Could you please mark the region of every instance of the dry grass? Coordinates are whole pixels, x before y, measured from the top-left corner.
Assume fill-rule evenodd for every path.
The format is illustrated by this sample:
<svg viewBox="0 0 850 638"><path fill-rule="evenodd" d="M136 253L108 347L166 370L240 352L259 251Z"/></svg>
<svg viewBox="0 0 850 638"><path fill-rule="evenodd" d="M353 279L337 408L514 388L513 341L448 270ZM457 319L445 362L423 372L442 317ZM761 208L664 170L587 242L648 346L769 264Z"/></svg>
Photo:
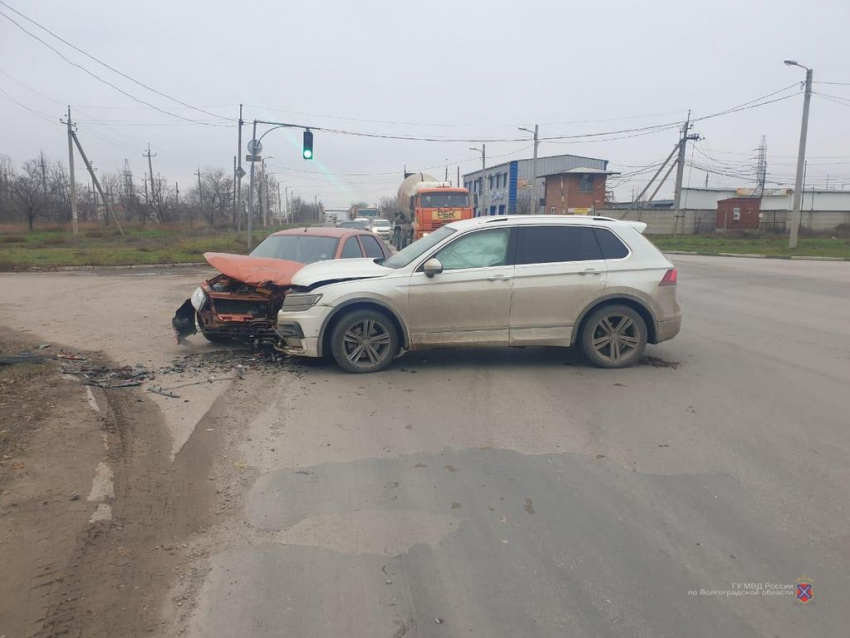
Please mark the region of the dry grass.
<svg viewBox="0 0 850 638"><path fill-rule="evenodd" d="M246 233L237 233L230 228L220 228L196 222L191 228L188 224L124 224L125 237L121 235L115 225L105 226L92 222L80 223L80 233L74 237L68 225L37 225L33 231L28 231L25 224L0 224L0 270L20 270L35 267L133 265L203 262L203 253L208 251L238 253L246 253ZM254 231L255 244L279 228Z"/></svg>

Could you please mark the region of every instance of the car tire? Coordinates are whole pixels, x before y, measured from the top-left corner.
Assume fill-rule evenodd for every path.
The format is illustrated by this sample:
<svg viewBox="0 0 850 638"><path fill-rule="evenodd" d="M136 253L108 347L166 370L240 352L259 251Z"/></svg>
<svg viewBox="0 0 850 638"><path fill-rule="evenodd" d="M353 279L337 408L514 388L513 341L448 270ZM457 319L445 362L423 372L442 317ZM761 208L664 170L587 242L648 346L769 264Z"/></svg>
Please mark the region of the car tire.
<svg viewBox="0 0 850 638"><path fill-rule="evenodd" d="M630 307L622 305L607 305L592 312L585 321L579 338L582 350L589 361L595 366L603 368L625 368L638 362L647 344L648 334L645 322L638 312Z"/></svg>
<svg viewBox="0 0 850 638"><path fill-rule="evenodd" d="M339 366L348 373L369 373L383 370L391 364L399 349L398 333L393 321L383 312L365 309L348 312L335 322L331 338L331 354Z"/></svg>

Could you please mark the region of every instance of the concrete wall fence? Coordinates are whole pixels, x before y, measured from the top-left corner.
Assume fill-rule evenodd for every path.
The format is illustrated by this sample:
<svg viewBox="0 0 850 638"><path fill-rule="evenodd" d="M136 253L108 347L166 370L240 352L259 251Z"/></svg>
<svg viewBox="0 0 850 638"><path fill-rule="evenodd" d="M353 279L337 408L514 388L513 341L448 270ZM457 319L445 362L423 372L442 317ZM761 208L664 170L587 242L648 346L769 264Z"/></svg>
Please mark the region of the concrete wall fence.
<svg viewBox="0 0 850 638"><path fill-rule="evenodd" d="M598 215L633 221L642 221L648 224L646 234L673 234L675 212L670 209L643 209L639 210L601 209L596 211ZM682 209L677 232L683 234L702 234L715 232L717 213L716 209ZM850 225L850 211L832 211L802 210L801 228L815 232L828 232L843 224ZM787 211L767 211L763 211L759 229L766 232L785 232L791 213Z"/></svg>

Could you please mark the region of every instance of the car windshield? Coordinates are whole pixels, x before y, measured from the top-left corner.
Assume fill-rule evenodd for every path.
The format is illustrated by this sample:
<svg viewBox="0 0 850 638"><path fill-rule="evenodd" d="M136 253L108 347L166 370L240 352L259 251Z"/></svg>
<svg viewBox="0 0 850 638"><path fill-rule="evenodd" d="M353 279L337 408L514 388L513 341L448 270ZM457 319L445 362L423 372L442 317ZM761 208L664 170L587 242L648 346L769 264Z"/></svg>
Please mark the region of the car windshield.
<svg viewBox="0 0 850 638"><path fill-rule="evenodd" d="M381 263L384 266L397 269L406 266L449 236L456 232L454 229L447 226L443 226L438 230L419 239Z"/></svg>
<svg viewBox="0 0 850 638"><path fill-rule="evenodd" d="M445 193L428 192L420 194L421 208L444 208L448 207L455 208L459 208L468 207L468 194L457 192Z"/></svg>
<svg viewBox="0 0 850 638"><path fill-rule="evenodd" d="M294 261L306 264L334 259L339 239L334 237L328 237L305 234L292 234L288 235L273 235L267 238L251 252L250 256Z"/></svg>

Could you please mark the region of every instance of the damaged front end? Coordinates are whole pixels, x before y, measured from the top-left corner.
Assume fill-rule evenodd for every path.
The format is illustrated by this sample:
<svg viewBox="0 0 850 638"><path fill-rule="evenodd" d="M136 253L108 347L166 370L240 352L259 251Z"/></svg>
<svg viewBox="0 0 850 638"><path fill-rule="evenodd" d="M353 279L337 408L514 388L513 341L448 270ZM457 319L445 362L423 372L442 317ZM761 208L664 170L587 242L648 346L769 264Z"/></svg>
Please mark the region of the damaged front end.
<svg viewBox="0 0 850 638"><path fill-rule="evenodd" d="M184 339L200 330L204 337L213 342L236 340L259 340L275 342L277 338L274 329L276 325L277 314L290 287L276 285L269 283L253 286L221 274L201 284L189 300L185 301L176 312L172 322L179 343Z"/></svg>

